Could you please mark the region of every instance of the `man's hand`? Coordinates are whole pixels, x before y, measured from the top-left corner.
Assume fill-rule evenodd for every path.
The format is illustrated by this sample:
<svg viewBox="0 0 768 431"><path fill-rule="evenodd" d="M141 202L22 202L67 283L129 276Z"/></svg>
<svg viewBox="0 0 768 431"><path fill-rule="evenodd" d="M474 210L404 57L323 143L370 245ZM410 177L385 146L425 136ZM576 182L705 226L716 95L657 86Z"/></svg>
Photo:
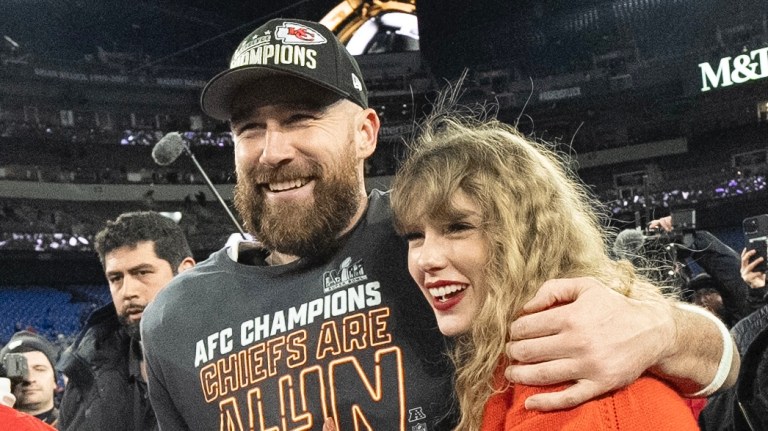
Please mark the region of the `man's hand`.
<svg viewBox="0 0 768 431"><path fill-rule="evenodd" d="M524 306L524 315L510 325L511 341L507 345L507 353L516 364L506 368L506 378L515 383L539 386L563 383L574 383L562 391L531 396L525 402L526 408L545 411L570 408L610 391L628 385L675 348L677 333L671 305L658 301L639 301L625 297L592 278L550 280L545 282L534 298Z"/></svg>
<svg viewBox="0 0 768 431"><path fill-rule="evenodd" d="M745 248L741 254L741 266L740 271L742 279L753 289L765 287L766 279L766 274L755 269L757 265L764 261L763 257L759 257L751 262L749 261L755 254L757 250L748 250Z"/></svg>
<svg viewBox="0 0 768 431"><path fill-rule="evenodd" d="M672 223L672 216L667 216L659 219L653 220L649 223L649 229L660 229L666 232L671 232L673 228Z"/></svg>

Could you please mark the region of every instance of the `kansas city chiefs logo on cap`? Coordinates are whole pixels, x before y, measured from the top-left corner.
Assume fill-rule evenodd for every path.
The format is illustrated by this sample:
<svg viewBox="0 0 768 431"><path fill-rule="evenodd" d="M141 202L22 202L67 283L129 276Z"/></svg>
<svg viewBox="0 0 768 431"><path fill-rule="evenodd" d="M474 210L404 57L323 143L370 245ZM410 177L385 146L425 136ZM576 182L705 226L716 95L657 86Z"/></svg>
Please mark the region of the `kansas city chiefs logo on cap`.
<svg viewBox="0 0 768 431"><path fill-rule="evenodd" d="M323 44L327 42L326 38L316 30L307 26L301 24L290 22L284 22L281 26L276 27L274 36L285 44L299 44L312 45Z"/></svg>

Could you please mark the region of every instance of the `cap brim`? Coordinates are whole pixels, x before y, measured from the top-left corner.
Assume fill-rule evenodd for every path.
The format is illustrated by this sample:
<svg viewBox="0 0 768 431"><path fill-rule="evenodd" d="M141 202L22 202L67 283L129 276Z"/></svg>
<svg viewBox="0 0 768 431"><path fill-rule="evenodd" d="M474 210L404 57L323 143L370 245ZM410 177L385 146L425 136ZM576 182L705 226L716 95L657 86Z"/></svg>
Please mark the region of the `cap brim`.
<svg viewBox="0 0 768 431"><path fill-rule="evenodd" d="M210 80L203 89L201 95L201 107L204 113L216 119L223 121L230 121L232 102L236 91L245 84L254 82L272 76L287 76L299 78L335 93L345 98L350 98L349 94L310 77L287 70L283 70L257 65L249 65L223 71Z"/></svg>

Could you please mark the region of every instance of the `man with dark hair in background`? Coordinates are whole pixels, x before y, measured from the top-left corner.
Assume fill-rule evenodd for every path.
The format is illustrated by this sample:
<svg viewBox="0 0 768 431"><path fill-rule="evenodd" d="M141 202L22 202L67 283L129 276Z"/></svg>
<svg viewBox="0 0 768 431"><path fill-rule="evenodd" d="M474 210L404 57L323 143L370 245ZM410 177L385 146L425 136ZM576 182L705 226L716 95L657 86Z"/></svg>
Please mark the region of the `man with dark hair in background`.
<svg viewBox="0 0 768 431"><path fill-rule="evenodd" d="M375 150L380 123L377 113L368 106L368 95L357 63L331 31L317 23L294 19L272 19L243 39L231 60L231 68L214 77L203 90L202 109L213 118L229 121L234 138L237 179L235 204L247 228L261 243L245 242L220 250L192 270L180 275L149 305L142 327L152 403L163 430L320 429L327 416L343 431L358 429L427 431L453 429L451 369L445 358L446 346L430 308L407 273L406 242L395 234L387 194L375 190L367 196L363 177L364 162ZM576 382L563 391L527 398L525 407L542 410L569 407L631 382L652 366L684 391L716 390L738 366L710 318L662 304L647 306L616 294L591 278L548 281L513 325L508 353L517 364L506 370L508 379L540 386L563 382ZM461 294L447 282L440 286L447 302Z"/></svg>
<svg viewBox="0 0 768 431"><path fill-rule="evenodd" d="M95 247L107 278L113 302L97 310L91 315L73 345L64 352L57 367L69 378L61 404L60 429L76 431L155 430L158 425L148 400L145 369L139 327L144 309L177 273L194 266L192 252L182 231L173 221L154 212L132 212L123 214L113 221L108 221L104 229L95 237Z"/></svg>
<svg viewBox="0 0 768 431"><path fill-rule="evenodd" d="M19 353L23 355L27 363L28 370L27 374L22 381L14 385L13 390L16 400L13 407L17 410L35 417L47 424L55 426L59 416L59 412L55 405L54 399L57 386L55 367L56 362L59 356L59 348L39 334L27 331L20 331L13 335L6 346L0 352L0 360L10 353Z"/></svg>

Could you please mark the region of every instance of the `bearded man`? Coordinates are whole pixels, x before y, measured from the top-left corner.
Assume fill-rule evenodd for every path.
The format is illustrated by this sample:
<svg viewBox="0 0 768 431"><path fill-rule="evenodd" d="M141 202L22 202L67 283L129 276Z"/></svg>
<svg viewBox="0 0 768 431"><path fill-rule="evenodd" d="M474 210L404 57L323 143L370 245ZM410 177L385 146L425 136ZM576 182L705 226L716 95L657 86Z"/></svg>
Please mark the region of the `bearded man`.
<svg viewBox="0 0 768 431"><path fill-rule="evenodd" d="M93 312L75 341L62 355L57 366L68 378L60 409L59 430L94 431L112 430L145 431L158 429L154 413L148 401L146 369L143 357L139 326L145 308L176 274L194 266L192 252L182 231L172 220L154 212L122 213L116 220L107 222L106 226L96 236L95 245L109 285L112 302Z"/></svg>

